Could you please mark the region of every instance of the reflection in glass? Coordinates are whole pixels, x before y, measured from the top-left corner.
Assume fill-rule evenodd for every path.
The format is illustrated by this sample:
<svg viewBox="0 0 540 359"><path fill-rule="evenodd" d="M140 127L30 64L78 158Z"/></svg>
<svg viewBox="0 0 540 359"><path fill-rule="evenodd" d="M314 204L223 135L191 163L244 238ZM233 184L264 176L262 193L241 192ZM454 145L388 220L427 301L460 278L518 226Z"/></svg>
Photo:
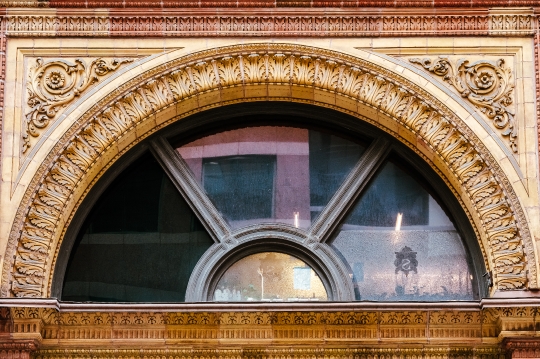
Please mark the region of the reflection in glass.
<svg viewBox="0 0 540 359"><path fill-rule="evenodd" d="M265 222L280 222L307 229L313 220L320 213L362 154L364 149L361 145L333 135L312 130L290 127L263 126L246 128L223 132L200 139L182 146L177 149L207 193L209 197L234 229L251 224Z"/></svg>
<svg viewBox="0 0 540 359"><path fill-rule="evenodd" d="M411 176L391 162L387 162L369 186L342 225L332 245L349 266L357 300L370 300L383 301L406 300L432 301L447 300L473 300L472 277L467 260L467 256L460 237L454 226L443 210L430 194Z"/></svg>
<svg viewBox="0 0 540 359"><path fill-rule="evenodd" d="M258 155L247 155L243 156L231 156L208 158L203 159L203 170L204 186L209 196L220 210L228 215L230 221L238 221L272 217L273 209L273 199L274 179L276 163L276 156ZM259 205L245 206L246 203Z"/></svg>
<svg viewBox="0 0 540 359"><path fill-rule="evenodd" d="M314 270L301 260L291 255L274 252L265 252L248 256L233 264L220 279L214 292L214 301L240 302L245 301L272 301L276 302L289 301L324 301L328 300L324 286Z"/></svg>
<svg viewBox="0 0 540 359"><path fill-rule="evenodd" d="M81 230L71 255L65 277L62 296L62 300L80 301L123 302L145 301L150 302L184 302L187 284L192 271L202 254L214 243L177 190L154 159L148 155L132 164L118 179L114 181L96 204Z"/></svg>

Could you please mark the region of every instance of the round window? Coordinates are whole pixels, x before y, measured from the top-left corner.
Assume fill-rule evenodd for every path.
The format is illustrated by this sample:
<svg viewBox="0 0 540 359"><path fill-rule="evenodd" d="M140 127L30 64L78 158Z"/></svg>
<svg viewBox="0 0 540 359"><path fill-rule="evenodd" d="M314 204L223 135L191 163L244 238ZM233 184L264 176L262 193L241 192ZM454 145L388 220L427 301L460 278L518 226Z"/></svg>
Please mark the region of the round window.
<svg viewBox="0 0 540 359"><path fill-rule="evenodd" d="M324 301L328 299L326 291L322 282L314 270L303 261L292 255L275 252L262 252L245 257L230 266L220 279L214 291L214 301L240 302L247 301L293 302L298 301Z"/></svg>

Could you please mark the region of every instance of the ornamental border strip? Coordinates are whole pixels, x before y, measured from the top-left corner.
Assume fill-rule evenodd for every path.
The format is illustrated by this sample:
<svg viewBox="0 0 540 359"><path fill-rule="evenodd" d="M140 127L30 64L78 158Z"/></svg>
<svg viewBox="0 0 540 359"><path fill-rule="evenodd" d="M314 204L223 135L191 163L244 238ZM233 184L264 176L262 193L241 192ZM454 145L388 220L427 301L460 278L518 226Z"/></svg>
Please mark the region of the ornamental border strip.
<svg viewBox="0 0 540 359"><path fill-rule="evenodd" d="M87 11L87 14L69 15L60 14L38 15L27 13L7 14L1 18L6 24L6 35L10 37L47 37L68 36L101 37L141 36L178 37L210 36L215 37L261 36L282 37L300 36L311 37L326 37L330 36L351 37L428 36L432 35L459 36L532 36L538 29L538 17L532 13L514 14L469 14L465 15L445 14L394 15L353 13L349 14L328 14L324 11L313 11L309 13L298 13L292 10L277 13L263 9L253 14L245 11L232 14L191 10L189 16L182 12L169 15L113 14L99 16Z"/></svg>

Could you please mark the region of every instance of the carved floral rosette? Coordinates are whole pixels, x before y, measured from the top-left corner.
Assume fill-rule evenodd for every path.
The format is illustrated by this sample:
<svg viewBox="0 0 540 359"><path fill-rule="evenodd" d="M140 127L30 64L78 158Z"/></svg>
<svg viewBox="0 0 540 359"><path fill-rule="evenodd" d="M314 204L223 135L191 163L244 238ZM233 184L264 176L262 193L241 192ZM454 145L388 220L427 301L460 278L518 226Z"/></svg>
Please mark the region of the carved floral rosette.
<svg viewBox="0 0 540 359"><path fill-rule="evenodd" d="M458 201L463 195L473 204L468 207L471 222L475 223L486 265L494 273L494 285L500 290L536 288L536 267L526 263L535 263L535 255L526 219L517 197L499 166L476 136L454 113L421 87L368 61L332 51L297 45L267 43L232 46L191 54L165 63L143 73L106 96L79 118L57 143L57 151L48 155L30 184L20 206L10 236L4 264L2 296L41 297L49 295L52 273L65 224L82 199L72 196L85 184L87 173L98 173L94 166L103 165L100 160L114 144L147 120L173 105L191 101L212 91L221 92L229 88L246 87L241 93L249 93L253 85L282 88L295 86L303 91L323 91L329 99L336 97L376 109L390 118L428 146L434 155L447 165L448 175L459 181L461 194L456 194ZM179 112L143 133L139 133L130 145L122 147L124 152L150 134L193 112L187 106L186 113ZM239 98L234 101L269 101L266 92L259 97ZM343 110L332 103L323 103L328 107ZM214 106L220 102L219 96L214 96L216 102L207 106ZM352 110L350 114L366 119ZM290 94L288 100L297 101ZM297 100L305 103L305 97Z"/></svg>
<svg viewBox="0 0 540 359"><path fill-rule="evenodd" d="M514 118L514 112L511 106L513 102L512 95L515 86L511 69L505 66L503 58L496 61L482 60L471 63L465 59L460 59L454 63L446 57L441 56L437 60L412 58L410 62L419 64L429 71L438 76L442 76L444 80L454 87L460 94L482 112L494 125L509 142L509 146L513 152L518 153L517 138L518 134Z"/></svg>
<svg viewBox="0 0 540 359"><path fill-rule="evenodd" d="M57 118L61 110L92 85L98 82L100 78L119 68L122 64L133 61L129 59L114 59L110 60L101 58L91 61L89 65L82 59L75 59L73 62L61 59L54 59L46 61L41 58L37 58L36 65L30 69L27 85L28 98L27 99L28 111L25 116L22 152L26 152L30 146L30 140L29 136L38 137L41 131L47 127L51 121Z"/></svg>

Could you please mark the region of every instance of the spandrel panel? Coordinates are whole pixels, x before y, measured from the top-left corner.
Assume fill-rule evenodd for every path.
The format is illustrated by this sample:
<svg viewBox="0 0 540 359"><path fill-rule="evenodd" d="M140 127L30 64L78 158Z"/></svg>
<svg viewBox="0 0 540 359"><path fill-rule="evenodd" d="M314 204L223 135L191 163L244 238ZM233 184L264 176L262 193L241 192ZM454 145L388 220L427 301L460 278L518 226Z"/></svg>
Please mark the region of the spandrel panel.
<svg viewBox="0 0 540 359"><path fill-rule="evenodd" d="M258 223L284 223L306 229L321 211L359 159L364 150L363 146L349 140L330 134L301 128L270 126L260 126L227 131L202 138L176 148L208 195L210 199L232 227L237 228Z"/></svg>
<svg viewBox="0 0 540 359"><path fill-rule="evenodd" d="M465 300L474 299L472 284L472 275L468 264L466 252L459 234L445 212L430 194L412 177L391 162L387 162L362 195L340 228L337 236L331 244L348 265L357 300L392 301L406 300L415 301Z"/></svg>
<svg viewBox="0 0 540 359"><path fill-rule="evenodd" d="M213 300L219 302L223 301L230 302L259 301L286 302L309 301L324 301L328 300L327 294L323 284L316 272L303 261L291 255L275 252L264 252L251 255L241 259L228 268L219 281L213 295Z"/></svg>
<svg viewBox="0 0 540 359"><path fill-rule="evenodd" d="M71 254L63 285L62 300L75 301L118 302L184 302L186 289L192 270L203 253L214 243L177 190L154 159L149 156L137 161L122 173L109 187L95 205L83 226Z"/></svg>

